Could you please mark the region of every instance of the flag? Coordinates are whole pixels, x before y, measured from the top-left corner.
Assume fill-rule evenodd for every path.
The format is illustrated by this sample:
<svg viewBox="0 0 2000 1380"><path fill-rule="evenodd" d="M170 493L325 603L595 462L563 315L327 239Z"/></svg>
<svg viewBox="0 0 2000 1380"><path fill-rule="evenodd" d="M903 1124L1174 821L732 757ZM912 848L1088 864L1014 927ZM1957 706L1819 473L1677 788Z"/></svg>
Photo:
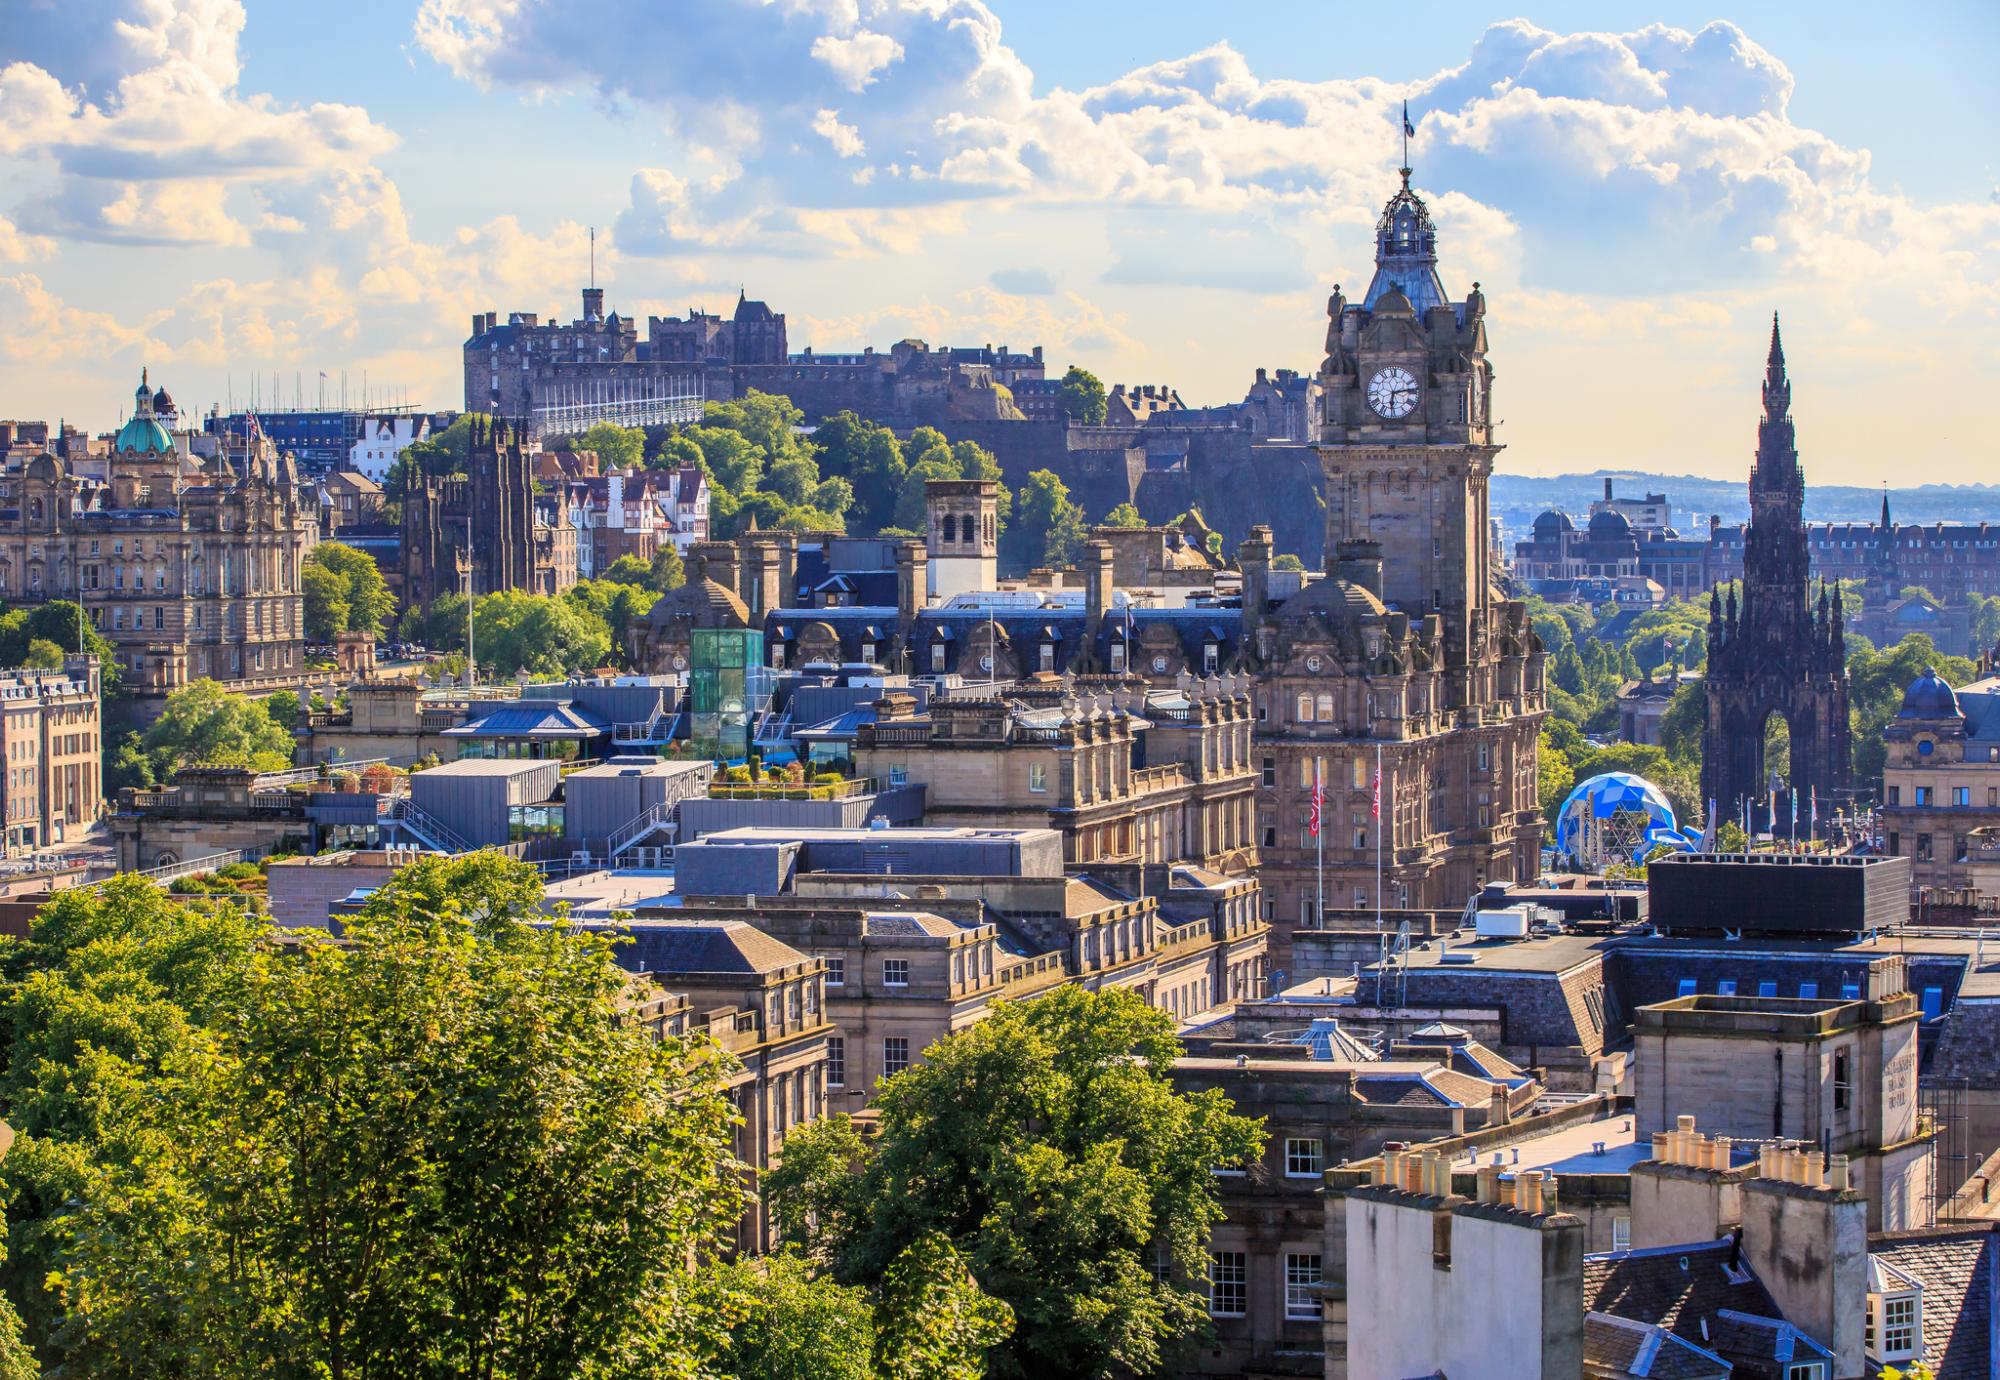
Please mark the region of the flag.
<svg viewBox="0 0 2000 1380"><path fill-rule="evenodd" d="M1409 116L1407 105L1407 100L1403 101L1402 120L1404 137L1409 138L1414 137L1416 132Z"/></svg>
<svg viewBox="0 0 2000 1380"><path fill-rule="evenodd" d="M1373 774L1372 787L1371 818L1379 820L1380 816L1381 794L1381 769L1378 761Z"/></svg>
<svg viewBox="0 0 2000 1380"><path fill-rule="evenodd" d="M1715 852L1719 833L1718 802L1712 796L1708 801L1706 824L1703 835L1702 852Z"/></svg>
<svg viewBox="0 0 2000 1380"><path fill-rule="evenodd" d="M1817 819L1816 784L1809 788L1809 830L1816 831Z"/></svg>
<svg viewBox="0 0 2000 1380"><path fill-rule="evenodd" d="M1309 820L1309 832L1312 837L1318 838L1322 827L1323 787L1321 762L1315 758Z"/></svg>
<svg viewBox="0 0 2000 1380"><path fill-rule="evenodd" d="M1774 834L1776 826L1778 795L1778 791L1773 787L1768 792L1768 817L1769 831Z"/></svg>
<svg viewBox="0 0 2000 1380"><path fill-rule="evenodd" d="M1795 787L1791 793L1791 825L1795 828L1799 817L1797 793Z"/></svg>

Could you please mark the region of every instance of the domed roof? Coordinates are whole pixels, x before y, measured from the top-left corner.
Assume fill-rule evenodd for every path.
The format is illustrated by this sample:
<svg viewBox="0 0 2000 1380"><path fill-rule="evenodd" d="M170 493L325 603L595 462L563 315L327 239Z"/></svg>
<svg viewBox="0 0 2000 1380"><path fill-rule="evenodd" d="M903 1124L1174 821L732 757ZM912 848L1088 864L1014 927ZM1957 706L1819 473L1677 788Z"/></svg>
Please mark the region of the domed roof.
<svg viewBox="0 0 2000 1380"><path fill-rule="evenodd" d="M1281 618L1293 622L1301 621L1315 613L1323 614L1329 623L1355 622L1385 613L1387 608L1378 597L1358 584L1330 575L1314 582L1284 602L1279 611Z"/></svg>
<svg viewBox="0 0 2000 1380"><path fill-rule="evenodd" d="M1907 688L1899 714L1900 718L1940 719L1961 717L1961 712L1954 689L1937 674L1933 667L1928 669Z"/></svg>
<svg viewBox="0 0 2000 1380"><path fill-rule="evenodd" d="M1592 514L1588 526L1588 535L1594 539L1628 537L1631 533L1631 523L1622 514L1614 510L1603 510Z"/></svg>
<svg viewBox="0 0 2000 1380"><path fill-rule="evenodd" d="M146 370L142 368L142 380L134 395L135 407L133 416L120 431L114 443L114 452L122 454L171 454L175 450L171 436L155 416L155 396L148 383ZM158 396L166 397L163 390Z"/></svg>
<svg viewBox="0 0 2000 1380"><path fill-rule="evenodd" d="M1574 530L1574 524L1567 514L1559 510L1551 509L1543 512L1535 519L1532 528L1534 536L1539 539L1551 538L1560 533Z"/></svg>
<svg viewBox="0 0 2000 1380"><path fill-rule="evenodd" d="M752 621L747 607L737 594L711 578L702 578L688 583L661 596L647 613L647 621L655 626L680 619L689 619L698 627L748 627Z"/></svg>

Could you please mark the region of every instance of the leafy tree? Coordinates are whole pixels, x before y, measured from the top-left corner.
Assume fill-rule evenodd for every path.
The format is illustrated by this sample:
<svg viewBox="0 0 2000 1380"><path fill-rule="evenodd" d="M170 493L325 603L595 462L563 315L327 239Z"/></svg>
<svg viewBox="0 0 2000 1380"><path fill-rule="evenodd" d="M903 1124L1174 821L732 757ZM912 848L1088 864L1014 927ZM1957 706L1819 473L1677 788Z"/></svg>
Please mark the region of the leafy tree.
<svg viewBox="0 0 2000 1380"><path fill-rule="evenodd" d="M1072 365L1066 372L1061 382L1058 397L1058 407L1070 421L1091 425L1101 425L1107 416L1106 394L1103 384L1093 373Z"/></svg>
<svg viewBox="0 0 2000 1380"><path fill-rule="evenodd" d="M1081 509L1071 500L1067 486L1050 470L1036 470L1021 487L1015 524L1007 534L1011 565L1019 571L1042 566L1056 567L1073 564L1080 556L1085 535Z"/></svg>
<svg viewBox="0 0 2000 1380"><path fill-rule="evenodd" d="M263 702L229 691L213 679L199 679L168 696L160 715L133 743L137 760L126 758L121 748L122 768L154 781L167 779L184 766L236 766L261 771L279 771L291 766L294 744L290 733L274 721Z"/></svg>
<svg viewBox="0 0 2000 1380"><path fill-rule="evenodd" d="M1012 1308L1018 1330L993 1356L999 1375L1152 1373L1207 1324L1203 1297L1188 1283L1206 1276L1209 1228L1222 1217L1211 1170L1253 1159L1262 1140L1261 1123L1236 1116L1221 1093L1177 1094L1168 1077L1179 1048L1170 1019L1129 992L1063 988L1030 1002L1001 1004L985 1022L931 1045L921 1062L879 1086L879 1137L859 1151L859 1168L850 1176L843 1163L856 1144L819 1145L818 1153L785 1160L764 1182L780 1221L800 1222L812 1203L829 1207L822 1243L843 1283L884 1284L903 1252L937 1232L963 1254L982 1290ZM1149 1268L1157 1252L1170 1266L1163 1279Z"/></svg>
<svg viewBox="0 0 2000 1380"><path fill-rule="evenodd" d="M100 678L107 700L122 693L121 669L112 644L74 600L53 600L25 610L12 610L0 615L0 665L45 664L59 666L61 655L82 652L93 654L99 658ZM44 660L33 664L28 659L35 642L49 644L34 653ZM45 662L52 646L58 655L54 663Z"/></svg>
<svg viewBox="0 0 2000 1380"><path fill-rule="evenodd" d="M821 482L817 462L809 455L800 454L781 460L771 465L765 476L763 486L766 491L778 495L792 505L809 505Z"/></svg>
<svg viewBox="0 0 2000 1380"><path fill-rule="evenodd" d="M1546 730L1539 737L1538 766L1538 798L1544 816L1552 829L1557 821L1557 812L1576 784L1576 774L1567 753L1552 742L1550 734Z"/></svg>
<svg viewBox="0 0 2000 1380"><path fill-rule="evenodd" d="M655 592L664 593L682 586L686 581L684 562L678 549L673 544L669 543L662 546L653 556L649 585Z"/></svg>
<svg viewBox="0 0 2000 1380"><path fill-rule="evenodd" d="M65 1373L88 1377L168 1374L483 1377L499 1380L691 1374L726 1343L689 1263L715 1251L743 1201L729 1158L728 1057L710 1045L654 1038L619 1009L626 982L607 938L546 927L534 869L491 853L417 861L376 892L339 941L310 933L230 963L205 1013L168 1004L197 1027L154 1064L125 1062L117 1097L90 1106L106 1123L80 1157L84 1191L53 1233L63 1252L51 1283L64 1310Z"/></svg>
<svg viewBox="0 0 2000 1380"><path fill-rule="evenodd" d="M373 556L339 542L321 542L302 563L301 576L308 636L326 643L342 632L359 632L378 637L394 616L394 602Z"/></svg>
<svg viewBox="0 0 2000 1380"><path fill-rule="evenodd" d="M743 397L724 402L709 403L705 409L704 422L707 427L726 429L738 433L762 454L768 463L774 465L787 459L808 454L797 433L805 421L804 413L785 396L765 393L751 389Z"/></svg>
<svg viewBox="0 0 2000 1380"><path fill-rule="evenodd" d="M455 419L449 427L405 448L385 476L384 493L398 496L404 494L410 481L420 476L444 478L468 474L471 439L476 417L481 424L491 420L480 414L466 413Z"/></svg>
<svg viewBox="0 0 2000 1380"><path fill-rule="evenodd" d="M798 1255L783 1252L764 1261L762 1271L746 1265L734 1266L735 1286L749 1301L748 1316L733 1329L729 1350L723 1361L724 1370L741 1380L877 1380L872 1358L876 1342L874 1310L868 1291L813 1274Z"/></svg>
<svg viewBox="0 0 2000 1380"><path fill-rule="evenodd" d="M1290 553L1281 553L1273 559L1272 566L1273 570L1294 571L1303 571L1305 567L1303 562L1297 555Z"/></svg>
<svg viewBox="0 0 2000 1380"><path fill-rule="evenodd" d="M1014 1324L1009 1306L986 1295L972 1276L964 1258L942 1232L932 1231L916 1238L886 1270L876 1309L875 1373L882 1380L978 1380L986 1374L986 1352L1007 1338Z"/></svg>
<svg viewBox="0 0 2000 1380"><path fill-rule="evenodd" d="M631 624L649 610L657 596L642 584L606 580L580 581L565 592L562 597L603 624L607 630L611 657L622 662ZM641 564L640 569L649 573L651 569Z"/></svg>
<svg viewBox="0 0 2000 1380"><path fill-rule="evenodd" d="M535 595L520 591L505 591L480 597L474 611L475 653L483 671L505 677L523 673L538 676L558 676L604 664L611 653L611 628L585 604L559 596Z"/></svg>
<svg viewBox="0 0 2000 1380"><path fill-rule="evenodd" d="M466 598L462 593L448 591L440 595L427 606L413 606L405 611L399 623L400 636L434 651L455 648L463 651L466 635Z"/></svg>
<svg viewBox="0 0 2000 1380"><path fill-rule="evenodd" d="M649 456L649 467L656 469L705 468L705 460L700 448L687 436L677 429L663 434Z"/></svg>
<svg viewBox="0 0 2000 1380"><path fill-rule="evenodd" d="M595 424L573 439L577 451L594 451L599 458L600 472L607 472L612 469L631 470L639 468L643 461L645 434L641 429L624 427L604 420Z"/></svg>
<svg viewBox="0 0 2000 1380"><path fill-rule="evenodd" d="M815 431L813 439L820 449L820 472L827 477L846 479L854 494L852 515L856 531L873 532L892 524L895 505L899 497L906 465L903 452L893 432L845 410L823 421Z"/></svg>
<svg viewBox="0 0 2000 1380"><path fill-rule="evenodd" d="M1104 517L1100 525L1109 527L1126 528L1140 528L1147 525L1134 505L1129 502L1122 502L1109 511Z"/></svg>
<svg viewBox="0 0 2000 1380"><path fill-rule="evenodd" d="M635 555L628 554L620 557L603 571L600 578L609 582L644 586L651 579L652 571L650 564Z"/></svg>
<svg viewBox="0 0 2000 1380"><path fill-rule="evenodd" d="M303 708L297 692L290 690L277 690L264 697L263 703L267 716L288 734L296 731Z"/></svg>
<svg viewBox="0 0 2000 1380"><path fill-rule="evenodd" d="M32 638L19 662L22 667L53 670L62 667L64 656L63 649L53 642L42 638Z"/></svg>
<svg viewBox="0 0 2000 1380"><path fill-rule="evenodd" d="M933 449L907 466L893 514L893 525L922 532L927 525L926 484L932 480L953 480L961 477L955 460L947 449L940 446Z"/></svg>
<svg viewBox="0 0 2000 1380"><path fill-rule="evenodd" d="M1904 692L1928 667L1936 670L1940 677L1956 687L1970 682L1976 670L1968 659L1940 655L1927 635L1912 632L1892 648L1877 651L1857 637L1851 638L1848 658L1850 714L1850 739L1854 746L1854 781L1863 791L1880 785L1885 757L1883 731L1899 710Z"/></svg>
<svg viewBox="0 0 2000 1380"><path fill-rule="evenodd" d="M763 473L764 456L757 446L738 432L725 428L702 426L688 429L684 434L698 446L703 458L703 466L716 484L740 497L754 492Z"/></svg>

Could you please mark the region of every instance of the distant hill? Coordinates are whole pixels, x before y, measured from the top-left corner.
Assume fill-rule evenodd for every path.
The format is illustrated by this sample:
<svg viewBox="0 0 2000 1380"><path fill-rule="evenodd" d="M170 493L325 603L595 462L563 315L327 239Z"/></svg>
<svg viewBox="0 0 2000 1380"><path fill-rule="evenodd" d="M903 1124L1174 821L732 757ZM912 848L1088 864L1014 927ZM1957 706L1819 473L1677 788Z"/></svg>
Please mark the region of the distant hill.
<svg viewBox="0 0 2000 1380"><path fill-rule="evenodd" d="M1562 508L1580 521L1592 502L1603 497L1605 479L1611 479L1617 496L1635 498L1664 492L1672 507L1675 526L1685 534L1706 530L1709 514L1719 515L1726 524L1748 520L1746 479L1726 481L1687 475L1676 476L1627 471L1601 470L1593 473L1538 477L1498 473L1491 482L1491 510L1507 530L1510 539L1524 534L1537 514L1551 508ZM2000 484L1928 484L1889 491L1892 516L1899 523L1990 521L2000 526ZM1883 491L1862 486L1814 485L1809 480L1806 495L1807 521L1874 521L1879 515Z"/></svg>

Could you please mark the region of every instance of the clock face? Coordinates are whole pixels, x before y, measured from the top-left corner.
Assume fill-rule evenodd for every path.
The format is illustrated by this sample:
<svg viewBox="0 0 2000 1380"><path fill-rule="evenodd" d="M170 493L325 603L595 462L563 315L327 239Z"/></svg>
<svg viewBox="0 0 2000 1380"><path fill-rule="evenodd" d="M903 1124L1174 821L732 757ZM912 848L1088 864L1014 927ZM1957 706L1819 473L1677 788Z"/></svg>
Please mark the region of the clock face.
<svg viewBox="0 0 2000 1380"><path fill-rule="evenodd" d="M1399 366L1392 366L1376 373L1369 382L1367 396L1371 407L1383 418L1398 419L1409 414L1416 405L1418 390L1417 381L1409 371Z"/></svg>

